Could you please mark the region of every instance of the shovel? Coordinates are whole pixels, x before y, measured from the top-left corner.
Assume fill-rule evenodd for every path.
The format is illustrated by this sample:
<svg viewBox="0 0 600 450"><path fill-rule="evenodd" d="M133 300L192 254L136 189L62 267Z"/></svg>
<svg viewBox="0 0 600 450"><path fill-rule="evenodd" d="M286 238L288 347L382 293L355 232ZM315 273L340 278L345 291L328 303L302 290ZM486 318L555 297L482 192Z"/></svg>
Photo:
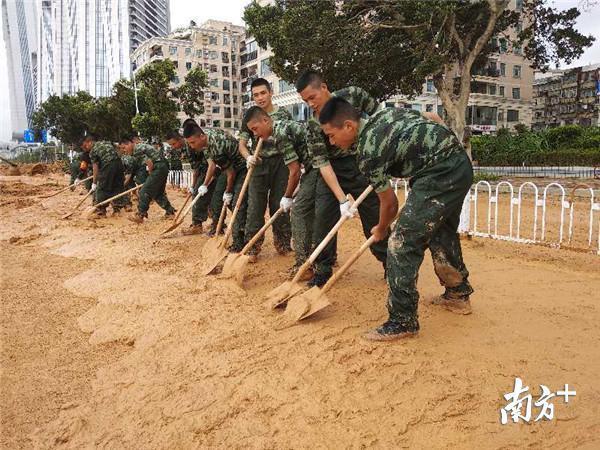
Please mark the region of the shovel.
<svg viewBox="0 0 600 450"><path fill-rule="evenodd" d="M333 238L344 223L348 218L342 215L338 221L323 240L316 248L305 263L299 269L294 277L291 281L286 281L279 286L270 291L267 295L267 303L272 310L284 304L289 299L304 289L304 285L299 283L299 281L305 273L315 261L322 251ZM353 203L353 207L357 208L362 202L372 191L373 188L370 184ZM348 198L351 202L353 198L348 194Z"/></svg>
<svg viewBox="0 0 600 450"><path fill-rule="evenodd" d="M93 192L88 192L80 202L68 213L61 217L62 219L66 219L73 215L85 201L89 196L93 194Z"/></svg>
<svg viewBox="0 0 600 450"><path fill-rule="evenodd" d="M173 221L174 222L176 222L181 215L182 212L185 207L189 201L192 197L192 193L188 193L183 205L180 207L179 211L175 217Z"/></svg>
<svg viewBox="0 0 600 450"><path fill-rule="evenodd" d="M51 194L43 195L38 196L38 198L44 198L44 199L52 197L66 191L72 187L76 185L75 184L74 182L73 184L69 185L62 189L58 191ZM85 179L84 179L79 182L82 183L89 180L93 178L93 176L90 176Z"/></svg>
<svg viewBox="0 0 600 450"><path fill-rule="evenodd" d="M326 294L333 286L346 272L349 268L370 246L375 240L373 235L361 245L361 246L327 282L322 288L316 286L301 294L290 299L287 305L284 315L285 320L291 323L304 319L329 306L330 302Z"/></svg>
<svg viewBox="0 0 600 450"><path fill-rule="evenodd" d="M98 207L103 206L118 198L119 198L135 191L139 190L143 185L138 185L135 187L130 189L123 192L103 201L92 206L86 209L85 213L83 213L87 216L93 214Z"/></svg>
<svg viewBox="0 0 600 450"><path fill-rule="evenodd" d="M221 239L218 233L206 243L203 251L202 274L208 275L227 257L228 253L226 246L228 241L232 234L237 215L245 196L252 175L254 170L255 166L251 166L248 170L241 189L234 209L230 220L230 224L224 237ZM255 155L258 157L262 148L263 143L262 139L259 139Z"/></svg>
<svg viewBox="0 0 600 450"><path fill-rule="evenodd" d="M193 208L196 203L202 196L198 193L194 198L190 205L184 210L185 205L191 196L191 193L188 198L173 221L169 227L161 232L161 235L164 235L174 230L182 224L184 220L187 215Z"/></svg>
<svg viewBox="0 0 600 450"><path fill-rule="evenodd" d="M223 266L222 272L219 276L219 278L234 278L238 285L242 285L245 273L245 269L249 261L249 257L247 254L254 245L265 233L283 211L280 207L255 235L244 247L239 254L232 253L228 254Z"/></svg>
<svg viewBox="0 0 600 450"><path fill-rule="evenodd" d="M223 204L214 237L208 240L203 247L202 254L204 257L205 264L201 269L201 274L208 275L216 266L211 265L214 258L219 258L226 244L227 239L220 240L216 238L221 234L227 210L227 205ZM227 252L226 248L224 251ZM227 233L229 234L229 229Z"/></svg>

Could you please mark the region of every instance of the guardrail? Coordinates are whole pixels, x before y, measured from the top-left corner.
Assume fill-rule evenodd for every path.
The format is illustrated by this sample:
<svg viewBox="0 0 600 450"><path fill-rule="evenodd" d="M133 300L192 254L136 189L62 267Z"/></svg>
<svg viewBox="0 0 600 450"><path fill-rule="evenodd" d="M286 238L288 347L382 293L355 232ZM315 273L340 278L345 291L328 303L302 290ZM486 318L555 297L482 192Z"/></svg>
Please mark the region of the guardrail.
<svg viewBox="0 0 600 450"><path fill-rule="evenodd" d="M564 178L600 179L600 167L570 166L480 166L473 167L475 173L488 174L500 176L526 177L533 178L539 177Z"/></svg>

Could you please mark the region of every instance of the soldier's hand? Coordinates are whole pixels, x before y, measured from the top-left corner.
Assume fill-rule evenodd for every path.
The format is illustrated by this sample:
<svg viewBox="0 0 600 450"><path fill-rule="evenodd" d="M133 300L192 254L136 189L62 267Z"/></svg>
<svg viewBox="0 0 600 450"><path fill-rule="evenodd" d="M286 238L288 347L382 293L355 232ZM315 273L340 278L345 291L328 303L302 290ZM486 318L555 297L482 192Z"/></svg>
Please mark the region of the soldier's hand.
<svg viewBox="0 0 600 450"><path fill-rule="evenodd" d="M247 170L248 169L249 169L257 164L258 160L258 158L257 157L253 155L249 155L246 159Z"/></svg>
<svg viewBox="0 0 600 450"><path fill-rule="evenodd" d="M196 189L192 186L191 185L188 189L189 194L191 194L193 196L197 195L196 194Z"/></svg>
<svg viewBox="0 0 600 450"><path fill-rule="evenodd" d="M81 183L81 181L78 177L77 179L75 179L74 183L74 187L77 186Z"/></svg>
<svg viewBox="0 0 600 450"><path fill-rule="evenodd" d="M92 183L91 187L90 192L91 193L95 192L97 188L97 184L96 183Z"/></svg>
<svg viewBox="0 0 600 450"><path fill-rule="evenodd" d="M282 197L280 201L280 208L284 211L282 212L286 213L291 210L291 209L293 205L293 199L289 197Z"/></svg>
<svg viewBox="0 0 600 450"><path fill-rule="evenodd" d="M340 212L341 216L344 216L348 218L348 219L352 219L356 214L357 213L357 209L353 207L353 204L348 200L347 200L342 203L340 203Z"/></svg>
<svg viewBox="0 0 600 450"><path fill-rule="evenodd" d="M233 199L233 193L229 193L225 192L223 195L223 201L225 205L230 205Z"/></svg>
<svg viewBox="0 0 600 450"><path fill-rule="evenodd" d="M378 224L371 229L371 235L375 238L376 242L378 242L386 238L388 231L386 228L380 227Z"/></svg>
<svg viewBox="0 0 600 450"><path fill-rule="evenodd" d="M200 185L198 189L198 195L203 196L207 194L208 190L207 186L203 185Z"/></svg>

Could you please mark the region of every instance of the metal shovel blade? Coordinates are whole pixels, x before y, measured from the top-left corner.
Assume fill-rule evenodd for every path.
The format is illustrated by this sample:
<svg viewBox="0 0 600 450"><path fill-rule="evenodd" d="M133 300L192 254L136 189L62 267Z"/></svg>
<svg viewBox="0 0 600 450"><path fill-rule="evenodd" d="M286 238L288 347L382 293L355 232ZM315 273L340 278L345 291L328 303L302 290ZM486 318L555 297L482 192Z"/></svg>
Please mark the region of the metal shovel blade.
<svg viewBox="0 0 600 450"><path fill-rule="evenodd" d="M206 242L203 248L202 254L201 271L202 275L208 275L215 270L222 260L226 258L228 254L228 250L225 247L223 238L218 237L213 237Z"/></svg>
<svg viewBox="0 0 600 450"><path fill-rule="evenodd" d="M299 293L305 289L305 285L301 284L297 282L289 281L285 281L284 283L270 291L267 295L266 303L270 309L274 309L278 307L282 306L293 296Z"/></svg>
<svg viewBox="0 0 600 450"><path fill-rule="evenodd" d="M293 322L297 322L310 316L325 308L331 304L325 293L323 292L321 288L315 286L302 294L294 297L289 300L284 314L286 321Z"/></svg>
<svg viewBox="0 0 600 450"><path fill-rule="evenodd" d="M235 280L239 286L242 286L244 279L245 275L245 271L249 261L249 256L241 254L234 254L230 253L227 257L223 266L222 271L218 278L231 278Z"/></svg>
<svg viewBox="0 0 600 450"><path fill-rule="evenodd" d="M183 220L177 220L177 219L173 221L169 227L161 232L162 236L163 235L177 228L182 222L183 224Z"/></svg>

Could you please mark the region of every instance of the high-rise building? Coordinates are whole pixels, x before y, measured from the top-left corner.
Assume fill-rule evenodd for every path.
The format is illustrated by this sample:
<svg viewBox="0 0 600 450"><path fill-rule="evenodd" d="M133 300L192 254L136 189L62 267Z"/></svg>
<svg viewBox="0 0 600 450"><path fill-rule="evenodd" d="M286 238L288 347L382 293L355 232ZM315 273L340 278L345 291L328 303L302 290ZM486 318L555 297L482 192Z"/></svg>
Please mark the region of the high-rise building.
<svg viewBox="0 0 600 450"><path fill-rule="evenodd" d="M121 78L129 78L131 73L130 54L144 40L154 36L166 35L169 31L169 0L40 0L40 40L39 44L40 70L39 98L42 102L50 95L67 93L71 94L80 90L84 90L97 97L110 95L113 84Z"/></svg>
<svg viewBox="0 0 600 450"><path fill-rule="evenodd" d="M174 88L184 82L186 74L193 68L199 66L208 74L209 85L204 93L204 113L195 118L202 127L218 128L233 132L241 127L240 47L245 33L244 28L227 22L209 20L198 26L192 22L190 27L176 30L165 38L152 38L142 43L132 54L131 58L136 71L155 60L169 59L175 62L177 73L173 82ZM179 119L186 118L182 112Z"/></svg>
<svg viewBox="0 0 600 450"><path fill-rule="evenodd" d="M11 125L13 138L20 139L23 135L24 130L31 127L31 118L36 106L36 94L38 81L37 70L38 61L37 34L37 15L34 3L21 0L1 0L3 27L3 35L6 48L8 68L7 68L9 87L9 102L11 113Z"/></svg>

